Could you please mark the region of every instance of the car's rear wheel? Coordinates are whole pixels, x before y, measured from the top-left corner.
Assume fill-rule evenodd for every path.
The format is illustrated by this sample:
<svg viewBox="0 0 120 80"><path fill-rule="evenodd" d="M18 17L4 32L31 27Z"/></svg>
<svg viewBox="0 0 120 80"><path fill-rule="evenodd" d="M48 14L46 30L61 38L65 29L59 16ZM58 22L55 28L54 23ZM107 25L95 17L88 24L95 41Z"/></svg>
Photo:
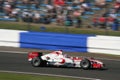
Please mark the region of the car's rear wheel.
<svg viewBox="0 0 120 80"><path fill-rule="evenodd" d="M47 61L42 60L41 57L43 54L42 52L38 52L38 56L33 58L31 62L32 66L37 67L42 66L46 66L47 62Z"/></svg>
<svg viewBox="0 0 120 80"><path fill-rule="evenodd" d="M89 60L85 58L86 59L83 59L80 63L81 68L84 69L90 69L91 65L91 64Z"/></svg>
<svg viewBox="0 0 120 80"><path fill-rule="evenodd" d="M42 61L41 60L39 57L35 57L37 58L33 58L31 62L32 66L37 67L39 67L40 66Z"/></svg>

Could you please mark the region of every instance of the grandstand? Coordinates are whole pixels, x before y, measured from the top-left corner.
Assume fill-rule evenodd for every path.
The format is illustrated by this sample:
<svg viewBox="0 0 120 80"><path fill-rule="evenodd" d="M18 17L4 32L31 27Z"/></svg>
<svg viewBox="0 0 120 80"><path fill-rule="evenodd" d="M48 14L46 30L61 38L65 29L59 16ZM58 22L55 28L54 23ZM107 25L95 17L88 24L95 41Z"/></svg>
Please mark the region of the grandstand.
<svg viewBox="0 0 120 80"><path fill-rule="evenodd" d="M77 27L78 28L82 26L82 27L99 28L104 28L104 29L108 28L114 30L119 30L120 23L119 25L120 17L120 0L0 0L0 21L5 21L20 22L18 21L27 22L35 23L50 24L55 23L58 25L56 26L61 26L61 25ZM60 1L62 2L59 2Z"/></svg>

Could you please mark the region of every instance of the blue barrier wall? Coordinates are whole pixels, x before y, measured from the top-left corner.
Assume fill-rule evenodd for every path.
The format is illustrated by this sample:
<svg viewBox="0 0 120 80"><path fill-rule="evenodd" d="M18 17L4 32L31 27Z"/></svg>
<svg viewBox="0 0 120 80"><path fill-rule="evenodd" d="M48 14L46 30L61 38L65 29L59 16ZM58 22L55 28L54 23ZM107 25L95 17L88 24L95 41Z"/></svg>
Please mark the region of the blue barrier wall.
<svg viewBox="0 0 120 80"><path fill-rule="evenodd" d="M39 33L35 32L29 32L25 33L27 32L23 32L21 33L20 34L20 44L21 42L20 47L23 48L35 48L40 49L55 50L61 50L59 49L66 51L82 52L87 52L87 38L91 36L95 36L93 35L83 35L67 34L51 33L37 32Z"/></svg>

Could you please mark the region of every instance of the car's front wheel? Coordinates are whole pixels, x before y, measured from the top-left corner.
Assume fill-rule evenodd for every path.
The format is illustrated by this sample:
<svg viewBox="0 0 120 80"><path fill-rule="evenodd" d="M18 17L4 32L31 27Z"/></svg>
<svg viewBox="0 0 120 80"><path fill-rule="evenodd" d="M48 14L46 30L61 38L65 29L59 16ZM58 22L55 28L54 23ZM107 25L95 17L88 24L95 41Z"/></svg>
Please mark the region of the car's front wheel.
<svg viewBox="0 0 120 80"><path fill-rule="evenodd" d="M85 58L86 59L83 59L80 63L81 68L84 69L90 69L91 65L91 64L89 60Z"/></svg>

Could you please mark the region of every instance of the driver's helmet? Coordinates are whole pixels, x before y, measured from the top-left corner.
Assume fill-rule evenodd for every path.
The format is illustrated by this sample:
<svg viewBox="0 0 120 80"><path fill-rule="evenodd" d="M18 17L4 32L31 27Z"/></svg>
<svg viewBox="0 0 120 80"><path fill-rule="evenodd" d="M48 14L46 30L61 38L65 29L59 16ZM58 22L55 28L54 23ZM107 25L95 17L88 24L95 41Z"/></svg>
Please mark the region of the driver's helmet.
<svg viewBox="0 0 120 80"><path fill-rule="evenodd" d="M62 50L58 50L60 51L55 51L56 54L60 55L61 54L62 56Z"/></svg>

